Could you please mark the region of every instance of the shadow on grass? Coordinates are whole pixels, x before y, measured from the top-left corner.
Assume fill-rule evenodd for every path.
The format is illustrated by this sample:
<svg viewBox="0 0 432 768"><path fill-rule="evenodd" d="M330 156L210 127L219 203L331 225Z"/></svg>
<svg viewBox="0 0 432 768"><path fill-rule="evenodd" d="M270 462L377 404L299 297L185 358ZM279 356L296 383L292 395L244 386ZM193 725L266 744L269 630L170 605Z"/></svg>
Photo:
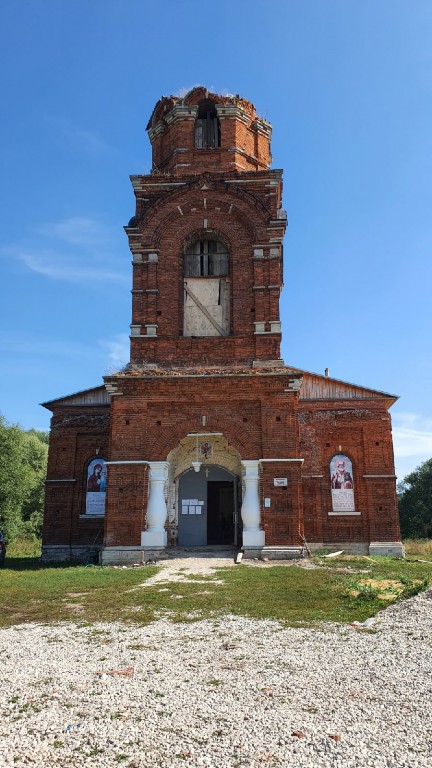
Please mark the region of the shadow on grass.
<svg viewBox="0 0 432 768"><path fill-rule="evenodd" d="M22 571L34 571L58 569L94 568L98 568L101 567L94 564L85 564L75 561L60 561L44 562L38 557L11 557L7 556L3 570Z"/></svg>

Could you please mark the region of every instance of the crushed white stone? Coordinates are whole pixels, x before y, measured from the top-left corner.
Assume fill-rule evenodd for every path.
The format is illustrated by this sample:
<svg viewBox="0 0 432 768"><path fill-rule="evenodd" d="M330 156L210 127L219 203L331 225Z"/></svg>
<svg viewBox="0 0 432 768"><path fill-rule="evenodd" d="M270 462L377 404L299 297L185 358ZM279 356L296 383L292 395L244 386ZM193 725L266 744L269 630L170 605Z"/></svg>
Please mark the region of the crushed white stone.
<svg viewBox="0 0 432 768"><path fill-rule="evenodd" d="M432 753L432 589L383 611L369 630L323 623L319 629L283 629L277 622L253 620L232 616L180 625L161 620L143 628L116 623L85 626L58 624L53 626L21 625L0 631L0 650L2 693L0 704L0 766L32 766L97 767L162 768L230 768L276 766L351 768L431 768Z"/></svg>

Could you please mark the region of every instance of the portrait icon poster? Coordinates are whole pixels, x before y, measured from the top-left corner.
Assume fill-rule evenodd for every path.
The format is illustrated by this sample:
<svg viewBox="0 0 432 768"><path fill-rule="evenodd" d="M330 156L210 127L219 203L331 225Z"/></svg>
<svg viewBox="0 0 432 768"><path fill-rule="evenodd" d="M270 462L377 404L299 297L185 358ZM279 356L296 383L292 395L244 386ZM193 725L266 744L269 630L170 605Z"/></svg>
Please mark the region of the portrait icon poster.
<svg viewBox="0 0 432 768"><path fill-rule="evenodd" d="M351 460L345 455L341 454L337 454L330 460L330 468L332 503L333 513L338 513L343 514L355 511L353 471Z"/></svg>
<svg viewBox="0 0 432 768"><path fill-rule="evenodd" d="M87 468L86 491L86 508L85 513L92 516L97 515L102 517L105 513L106 488L107 478L107 470L104 459L98 456L89 462Z"/></svg>

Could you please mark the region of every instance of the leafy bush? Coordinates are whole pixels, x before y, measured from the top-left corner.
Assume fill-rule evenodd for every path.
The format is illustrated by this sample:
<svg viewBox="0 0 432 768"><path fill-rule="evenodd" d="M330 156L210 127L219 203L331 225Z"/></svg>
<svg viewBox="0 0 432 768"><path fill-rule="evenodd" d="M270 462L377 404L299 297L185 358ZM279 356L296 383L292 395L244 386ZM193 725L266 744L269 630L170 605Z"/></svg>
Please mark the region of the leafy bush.
<svg viewBox="0 0 432 768"><path fill-rule="evenodd" d="M16 425L9 425L0 414L0 529L10 544L20 535L26 535L31 537L40 536L43 522L44 488L48 449L48 433L40 432L33 429L27 431Z"/></svg>

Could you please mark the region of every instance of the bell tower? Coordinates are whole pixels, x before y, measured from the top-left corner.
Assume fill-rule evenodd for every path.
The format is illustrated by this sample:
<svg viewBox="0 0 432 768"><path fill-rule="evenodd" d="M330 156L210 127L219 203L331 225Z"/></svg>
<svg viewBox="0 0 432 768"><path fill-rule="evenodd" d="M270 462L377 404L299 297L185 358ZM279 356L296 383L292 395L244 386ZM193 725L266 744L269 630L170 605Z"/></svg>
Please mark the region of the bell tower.
<svg viewBox="0 0 432 768"><path fill-rule="evenodd" d="M198 86L183 98L163 97L155 107L147 128L152 146L152 173L132 176L136 210L126 229L132 255L133 273L130 363L120 372L104 378L111 401L109 483L103 557L106 562L131 540L155 556L167 546L242 544L246 556L256 557L268 539L276 543L286 537L296 552L301 545L302 529L297 414L301 374L285 367L280 357L281 329L279 303L282 281L282 242L287 222L282 206L282 171L270 169L271 125L257 115L254 105L239 96L221 96ZM275 495L274 480L283 467L287 485Z"/></svg>
<svg viewBox="0 0 432 768"><path fill-rule="evenodd" d="M131 344L131 367L194 367L204 365L246 367L280 364L281 326L279 312L279 301L282 284L282 241L286 226L286 213L281 209L282 171L270 169L271 125L257 115L254 106L238 96L220 96L198 86L182 98L164 97L157 103L147 128L152 146L152 174L131 177L136 200L136 211L126 228L133 261Z"/></svg>

